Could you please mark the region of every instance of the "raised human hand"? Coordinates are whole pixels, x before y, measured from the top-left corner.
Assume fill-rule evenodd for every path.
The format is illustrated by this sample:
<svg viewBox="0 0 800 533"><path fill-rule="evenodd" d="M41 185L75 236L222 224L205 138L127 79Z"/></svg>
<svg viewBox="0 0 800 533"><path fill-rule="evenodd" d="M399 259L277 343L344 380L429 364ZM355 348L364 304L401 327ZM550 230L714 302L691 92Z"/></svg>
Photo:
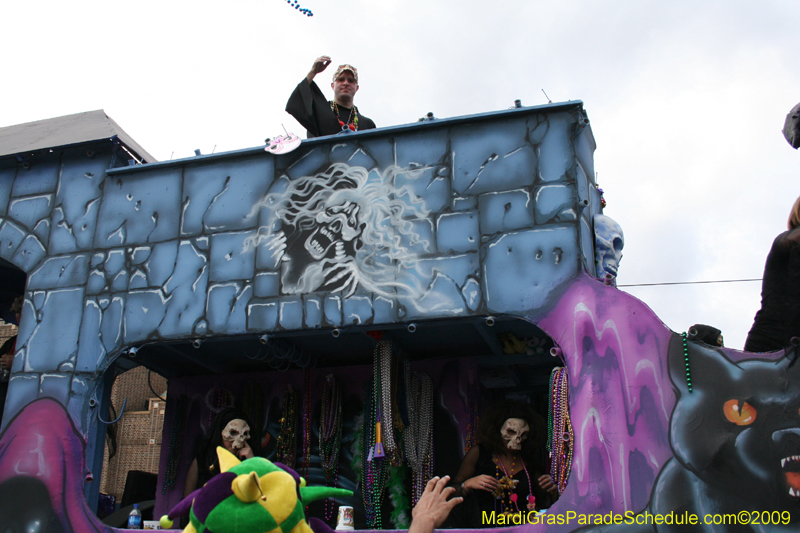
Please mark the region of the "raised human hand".
<svg viewBox="0 0 800 533"><path fill-rule="evenodd" d="M423 493L412 511L412 522L409 528L408 533L430 533L441 525L454 507L463 501L463 497L456 497L448 499L456 490L451 487L446 487L450 477L445 475L443 478L435 477L428 481Z"/></svg>
<svg viewBox="0 0 800 533"><path fill-rule="evenodd" d="M328 56L319 56L314 62L307 76L309 84L317 74L323 71L328 67L331 62L331 58Z"/></svg>

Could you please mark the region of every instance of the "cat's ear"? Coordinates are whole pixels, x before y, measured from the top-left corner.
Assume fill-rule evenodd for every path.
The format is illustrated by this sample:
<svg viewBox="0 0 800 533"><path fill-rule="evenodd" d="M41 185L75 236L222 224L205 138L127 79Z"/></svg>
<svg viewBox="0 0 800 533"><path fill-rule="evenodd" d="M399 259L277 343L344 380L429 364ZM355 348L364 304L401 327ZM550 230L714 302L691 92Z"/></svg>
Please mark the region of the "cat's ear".
<svg viewBox="0 0 800 533"><path fill-rule="evenodd" d="M670 343L668 360L670 379L682 395L688 394L694 388L718 384L726 375L734 379L742 370L739 366L724 355L721 350L715 349L707 345L690 341L680 334L673 334Z"/></svg>

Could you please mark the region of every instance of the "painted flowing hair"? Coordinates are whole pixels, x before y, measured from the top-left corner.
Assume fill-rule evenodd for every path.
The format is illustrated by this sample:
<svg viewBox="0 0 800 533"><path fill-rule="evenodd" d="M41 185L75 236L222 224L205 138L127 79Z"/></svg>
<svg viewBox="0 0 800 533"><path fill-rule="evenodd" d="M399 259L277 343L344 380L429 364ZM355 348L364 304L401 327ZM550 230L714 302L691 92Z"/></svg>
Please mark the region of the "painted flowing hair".
<svg viewBox="0 0 800 533"><path fill-rule="evenodd" d="M389 298L401 295L419 297L422 293L422 287L411 275L400 281L397 276L399 267L408 267L417 261L421 252L430 252L430 243L418 235L415 223L426 221L429 214L421 199L416 196L410 184L395 186L395 178L401 174L412 180L422 173L418 170L408 170L395 166L388 167L382 174L376 170L369 171L363 167L335 163L322 173L291 180L285 178L276 183L265 197L255 205L251 214L264 207L271 209L273 214L271 223L245 242L245 249L270 241L272 235L281 229L281 225L308 232L318 225L317 216L328 207L342 205L348 202L358 205L357 219L349 221L353 227L358 227L360 244L350 265L358 285L367 291Z"/></svg>

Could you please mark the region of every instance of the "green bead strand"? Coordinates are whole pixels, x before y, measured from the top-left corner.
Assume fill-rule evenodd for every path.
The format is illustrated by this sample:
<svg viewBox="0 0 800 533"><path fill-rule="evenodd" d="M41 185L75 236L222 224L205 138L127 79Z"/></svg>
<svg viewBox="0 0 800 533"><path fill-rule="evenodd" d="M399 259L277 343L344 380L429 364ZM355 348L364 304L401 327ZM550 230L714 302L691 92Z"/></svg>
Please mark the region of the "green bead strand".
<svg viewBox="0 0 800 533"><path fill-rule="evenodd" d="M692 393L691 375L689 359L687 333L683 331L682 337L684 356L686 372L687 385L689 393Z"/></svg>

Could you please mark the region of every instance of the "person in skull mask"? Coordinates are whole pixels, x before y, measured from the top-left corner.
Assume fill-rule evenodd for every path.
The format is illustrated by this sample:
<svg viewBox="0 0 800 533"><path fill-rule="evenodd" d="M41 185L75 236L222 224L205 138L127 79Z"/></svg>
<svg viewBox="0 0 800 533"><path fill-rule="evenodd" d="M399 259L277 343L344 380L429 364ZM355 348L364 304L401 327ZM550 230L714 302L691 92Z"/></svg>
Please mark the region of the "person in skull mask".
<svg viewBox="0 0 800 533"><path fill-rule="evenodd" d="M251 439L251 432L249 420L244 413L234 408L230 407L219 412L213 419L209 432L200 444L198 452L188 472L184 489L184 497L205 484L215 475L221 471L217 456L216 450L220 445L232 453L241 460L249 459L255 456L250 443Z"/></svg>
<svg viewBox="0 0 800 533"><path fill-rule="evenodd" d="M445 525L452 528L469 528L496 527L491 523L483 524L482 512L501 514L509 512L515 514L522 512L525 517L530 511L546 509L558 499L557 489L551 477L546 474L542 465L543 454L541 445L545 442L544 428L545 422L527 403L504 401L493 405L481 415L478 430L478 443L467 452L457 474L450 484L456 488L456 495L464 498L465 504L456 507Z"/></svg>

